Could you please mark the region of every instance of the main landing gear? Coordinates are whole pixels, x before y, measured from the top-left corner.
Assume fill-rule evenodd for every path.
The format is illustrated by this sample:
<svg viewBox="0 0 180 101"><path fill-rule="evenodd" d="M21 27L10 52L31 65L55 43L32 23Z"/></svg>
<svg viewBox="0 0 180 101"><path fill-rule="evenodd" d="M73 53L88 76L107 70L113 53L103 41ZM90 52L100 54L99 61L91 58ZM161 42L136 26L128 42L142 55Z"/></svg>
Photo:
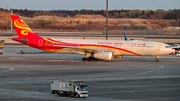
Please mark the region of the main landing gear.
<svg viewBox="0 0 180 101"><path fill-rule="evenodd" d="M159 62L159 56L156 56L155 62Z"/></svg>
<svg viewBox="0 0 180 101"><path fill-rule="evenodd" d="M93 57L87 57L89 58L84 57L83 56L82 61L90 61L99 60Z"/></svg>

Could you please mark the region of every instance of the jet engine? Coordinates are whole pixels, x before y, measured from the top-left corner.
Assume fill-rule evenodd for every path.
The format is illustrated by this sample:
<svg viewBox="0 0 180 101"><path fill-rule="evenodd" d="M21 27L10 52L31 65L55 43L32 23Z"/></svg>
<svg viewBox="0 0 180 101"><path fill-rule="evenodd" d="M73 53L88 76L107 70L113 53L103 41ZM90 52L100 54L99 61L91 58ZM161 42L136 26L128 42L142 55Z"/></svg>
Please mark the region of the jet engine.
<svg viewBox="0 0 180 101"><path fill-rule="evenodd" d="M113 54L113 52L98 52L93 55L94 57L94 58L102 60L112 60Z"/></svg>

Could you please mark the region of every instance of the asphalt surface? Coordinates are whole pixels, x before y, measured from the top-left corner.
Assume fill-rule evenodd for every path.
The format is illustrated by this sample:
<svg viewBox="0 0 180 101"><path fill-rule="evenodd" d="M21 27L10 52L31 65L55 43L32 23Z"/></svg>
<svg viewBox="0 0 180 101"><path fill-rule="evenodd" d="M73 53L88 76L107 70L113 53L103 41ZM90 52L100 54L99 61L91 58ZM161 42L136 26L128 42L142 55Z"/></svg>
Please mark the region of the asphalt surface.
<svg viewBox="0 0 180 101"><path fill-rule="evenodd" d="M82 56L77 55L63 54L50 53L46 54L16 54L17 51L22 50L28 52L33 52L41 51L36 49L25 47L27 48L6 47L4 53L5 54L0 55L0 101L180 101L180 58L173 55L164 56L160 57L160 61L158 63L154 62L155 57L126 57L126 56L122 59L115 59L111 61L106 61L84 62L81 61ZM83 98L61 97L51 94L50 83L52 79L67 80L82 80L91 87L88 98Z"/></svg>

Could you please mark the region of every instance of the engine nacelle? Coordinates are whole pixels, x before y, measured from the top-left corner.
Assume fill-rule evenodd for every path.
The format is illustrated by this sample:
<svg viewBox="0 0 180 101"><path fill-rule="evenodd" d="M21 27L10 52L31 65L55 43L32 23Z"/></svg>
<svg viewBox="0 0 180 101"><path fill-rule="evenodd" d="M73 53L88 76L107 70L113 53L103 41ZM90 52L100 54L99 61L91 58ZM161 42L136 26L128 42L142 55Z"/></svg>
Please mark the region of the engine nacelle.
<svg viewBox="0 0 180 101"><path fill-rule="evenodd" d="M113 56L113 52L97 52L99 53L95 53L94 56L93 54L94 58L104 60L112 60Z"/></svg>

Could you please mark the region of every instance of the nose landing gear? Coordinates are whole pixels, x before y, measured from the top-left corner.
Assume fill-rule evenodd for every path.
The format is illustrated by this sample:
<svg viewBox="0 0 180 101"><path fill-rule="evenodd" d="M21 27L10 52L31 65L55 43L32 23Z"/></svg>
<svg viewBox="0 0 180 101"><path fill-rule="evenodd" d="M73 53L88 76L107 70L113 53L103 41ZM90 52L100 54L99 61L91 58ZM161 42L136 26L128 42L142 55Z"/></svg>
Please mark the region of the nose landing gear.
<svg viewBox="0 0 180 101"><path fill-rule="evenodd" d="M159 56L156 56L155 62L159 62Z"/></svg>

